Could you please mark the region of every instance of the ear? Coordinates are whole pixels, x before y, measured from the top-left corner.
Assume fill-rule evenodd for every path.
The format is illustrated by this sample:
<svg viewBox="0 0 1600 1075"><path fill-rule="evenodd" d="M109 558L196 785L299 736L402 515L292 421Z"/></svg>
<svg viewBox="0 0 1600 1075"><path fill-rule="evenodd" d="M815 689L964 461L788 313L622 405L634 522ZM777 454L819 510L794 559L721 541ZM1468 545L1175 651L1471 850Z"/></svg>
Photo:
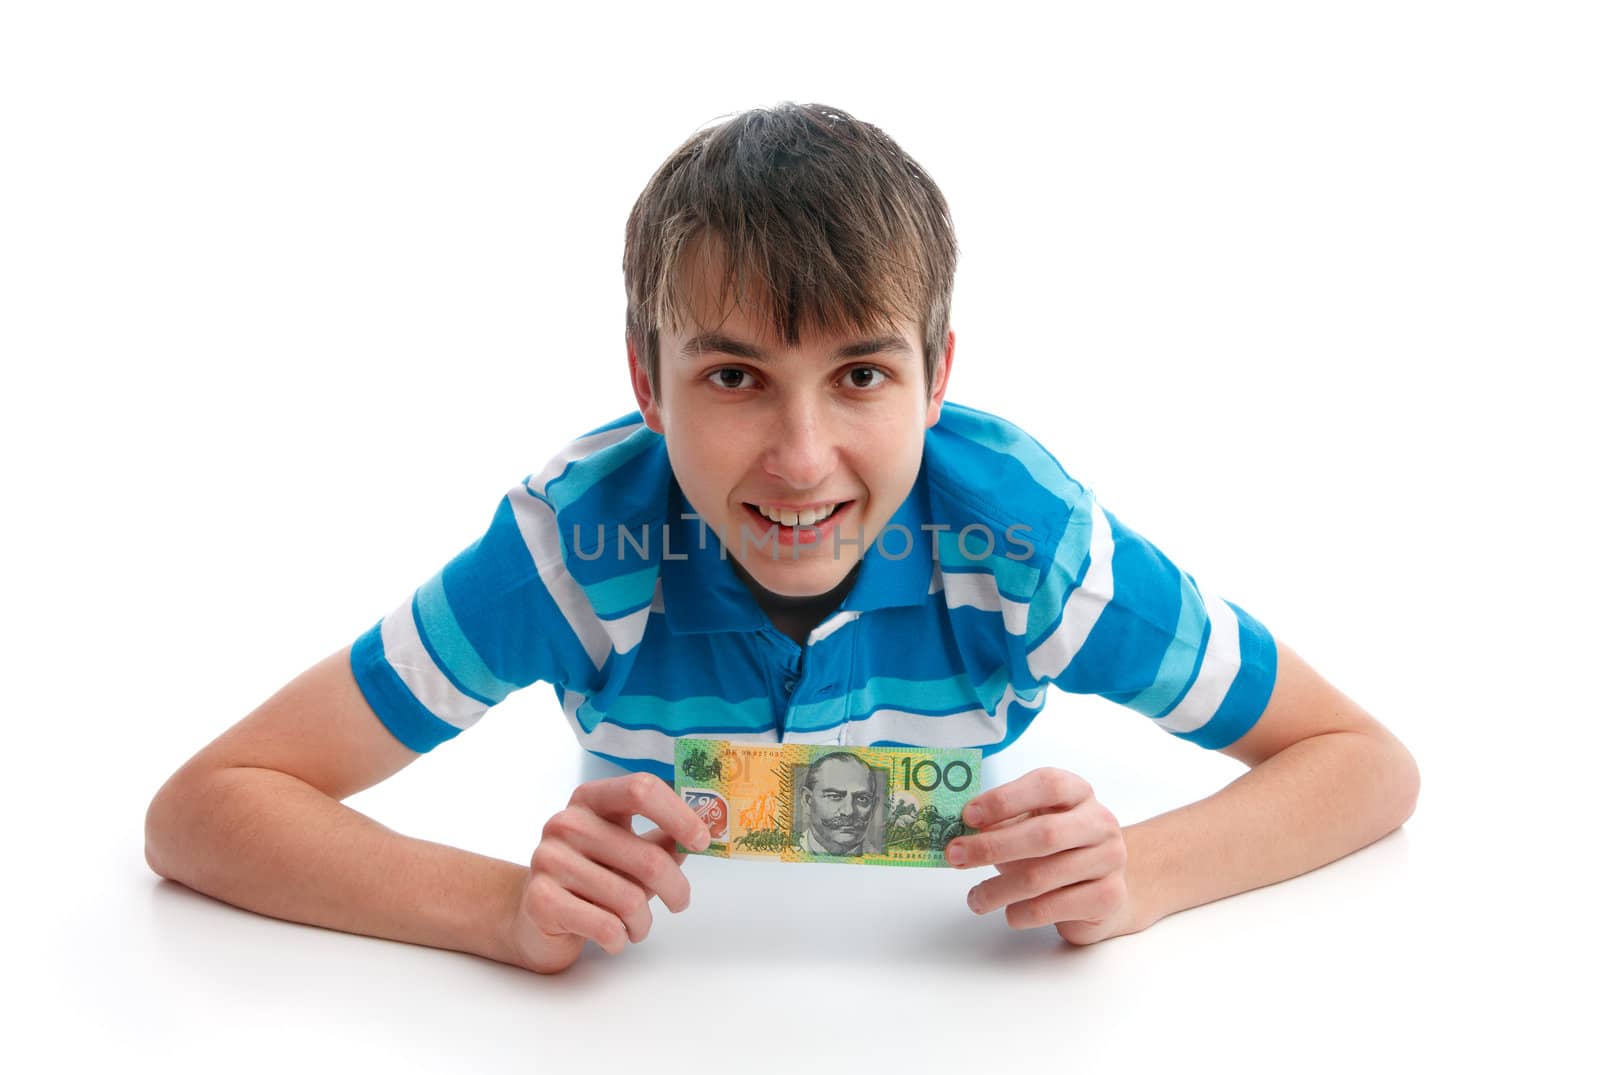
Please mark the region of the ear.
<svg viewBox="0 0 1600 1075"><path fill-rule="evenodd" d="M643 364L638 357L631 339L625 340L628 357L630 380L639 410L648 428L657 433L664 435L664 428L657 399L651 389Z"/></svg>
<svg viewBox="0 0 1600 1075"><path fill-rule="evenodd" d="M945 353L935 373L933 390L930 396L925 424L925 428L930 428L938 423L949 380L955 346L955 334L953 330L948 330L946 340Z"/></svg>

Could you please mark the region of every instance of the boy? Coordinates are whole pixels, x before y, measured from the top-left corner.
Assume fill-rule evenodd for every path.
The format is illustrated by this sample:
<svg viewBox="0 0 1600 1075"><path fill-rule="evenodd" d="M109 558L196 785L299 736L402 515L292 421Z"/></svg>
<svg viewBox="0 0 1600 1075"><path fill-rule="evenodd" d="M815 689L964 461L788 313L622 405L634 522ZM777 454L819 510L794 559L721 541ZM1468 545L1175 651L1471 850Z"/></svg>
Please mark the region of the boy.
<svg viewBox="0 0 1600 1075"><path fill-rule="evenodd" d="M569 967L589 938L614 955L648 934L653 896L677 913L690 899L675 842L704 848L709 834L669 785L674 737L1004 748L1042 708L1048 684L1118 700L1178 736L1245 761L1252 770L1211 798L1123 829L1078 775L1047 767L974 797L963 818L979 832L949 843L953 866L999 868L968 895L975 913L1003 908L1012 927L1050 925L1075 945L1141 930L1172 912L1302 873L1376 840L1409 818L1419 788L1416 764L1397 739L1237 606L1209 594L1095 501L1033 438L1000 418L945 401L955 348L948 317L957 249L939 189L883 132L833 108L789 105L744 113L690 138L653 176L628 218L624 263L629 371L639 410L588 432L504 496L485 534L351 645L308 670L190 760L160 789L147 814L147 860L156 872L235 904L275 916L478 954L545 973ZM491 705L534 681L550 682L583 747L636 772L585 783L550 821L527 868L396 834L340 804L476 722ZM638 836L635 815L659 826Z"/></svg>

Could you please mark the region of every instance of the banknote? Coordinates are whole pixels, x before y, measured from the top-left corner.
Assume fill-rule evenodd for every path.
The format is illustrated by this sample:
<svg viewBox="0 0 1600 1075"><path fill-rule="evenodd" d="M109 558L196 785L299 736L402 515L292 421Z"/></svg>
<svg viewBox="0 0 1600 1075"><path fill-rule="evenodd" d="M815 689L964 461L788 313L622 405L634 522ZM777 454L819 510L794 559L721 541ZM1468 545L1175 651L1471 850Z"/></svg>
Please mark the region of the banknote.
<svg viewBox="0 0 1600 1075"><path fill-rule="evenodd" d="M944 849L951 838L974 831L960 820L965 804L980 791L980 750L739 743L722 740L683 738L676 741L674 788L708 825L713 842L702 854L718 857L753 857L789 862L841 862L896 866L945 866Z"/></svg>

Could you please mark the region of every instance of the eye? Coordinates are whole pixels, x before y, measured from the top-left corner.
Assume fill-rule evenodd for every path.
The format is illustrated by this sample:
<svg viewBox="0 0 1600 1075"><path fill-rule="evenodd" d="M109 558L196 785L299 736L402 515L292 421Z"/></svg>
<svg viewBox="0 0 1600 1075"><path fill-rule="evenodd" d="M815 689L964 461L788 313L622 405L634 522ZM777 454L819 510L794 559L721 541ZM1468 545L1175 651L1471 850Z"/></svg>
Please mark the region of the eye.
<svg viewBox="0 0 1600 1075"><path fill-rule="evenodd" d="M737 367L719 367L706 373L706 379L711 380L714 386L725 391L734 392L749 391L749 385L743 380L751 377L750 371ZM889 376L888 372L880 367L869 365L859 365L851 368L845 376L850 379L849 387L869 391L881 388ZM870 375L877 374L881 380L862 383L856 378L862 374Z"/></svg>
<svg viewBox="0 0 1600 1075"><path fill-rule="evenodd" d="M707 379L715 379L716 386L729 391L738 391L742 389L736 385L731 385L720 379L729 375L736 377L749 377L749 371L736 367L720 367L707 373Z"/></svg>
<svg viewBox="0 0 1600 1075"><path fill-rule="evenodd" d="M887 379L888 372L879 367L867 365L852 367L847 376L853 377L857 374L864 373L877 373ZM863 384L852 382L853 387L865 389L877 388L882 382L875 384Z"/></svg>

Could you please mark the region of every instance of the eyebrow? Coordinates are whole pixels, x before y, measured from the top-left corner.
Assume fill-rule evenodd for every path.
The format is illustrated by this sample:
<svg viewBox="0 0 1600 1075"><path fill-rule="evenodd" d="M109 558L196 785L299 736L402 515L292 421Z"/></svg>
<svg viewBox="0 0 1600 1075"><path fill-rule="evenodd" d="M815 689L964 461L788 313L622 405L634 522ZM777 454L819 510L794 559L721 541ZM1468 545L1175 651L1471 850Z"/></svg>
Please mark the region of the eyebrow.
<svg viewBox="0 0 1600 1075"><path fill-rule="evenodd" d="M771 365L775 360L760 348L718 332L705 332L690 338L684 345L680 357L691 360L705 354L720 353ZM893 333L852 342L839 348L833 355L834 360L863 357L885 353L912 354L912 347L900 336Z"/></svg>

